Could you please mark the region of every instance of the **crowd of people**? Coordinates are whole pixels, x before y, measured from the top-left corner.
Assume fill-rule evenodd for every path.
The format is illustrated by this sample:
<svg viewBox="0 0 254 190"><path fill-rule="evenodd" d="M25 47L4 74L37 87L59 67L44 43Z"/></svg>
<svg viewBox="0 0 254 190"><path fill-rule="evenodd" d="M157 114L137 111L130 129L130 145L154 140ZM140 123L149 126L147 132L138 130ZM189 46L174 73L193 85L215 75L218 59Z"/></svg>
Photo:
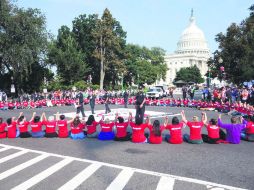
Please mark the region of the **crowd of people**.
<svg viewBox="0 0 254 190"><path fill-rule="evenodd" d="M254 110L252 102L252 94L244 87L238 97L233 98L226 92L230 90L225 88L214 89L211 101L204 95L202 100L196 100L185 97L176 99L167 97L160 99L147 99L142 91L138 92L137 96L129 96L127 91L122 94L122 97L115 97L104 91L104 96L100 96L94 91L89 92L86 98L81 91L72 96L61 96L57 97L57 95L46 99L28 100L4 103L4 101L0 101L0 110L11 109L38 108L49 106L77 105L77 115L80 111L83 117L80 119L78 115L68 121L64 115L59 115L46 117L45 113L37 117L35 112L28 122L22 112L21 112L16 121L15 118L8 118L5 123L0 117L0 138L14 138L19 137L23 138L32 137L36 138L41 137L54 137L65 138L70 137L73 139L82 139L86 137L95 137L101 140L113 140L120 141L131 140L136 143L140 143L149 142L154 144L158 144L162 142L162 130L169 130L170 134L165 137L166 141L174 144L178 144L184 141L191 143L198 144L205 142L214 144L223 143L230 143L239 144L241 138L248 141L254 141ZM152 125L148 117L143 124L145 108L145 105L154 106L189 107L204 110L214 110L232 115L231 124L223 124L219 116L218 120L213 118L207 123L207 116L203 112L200 122L198 117L194 116L192 121L187 121L183 110L181 113L182 117L181 123L177 117L173 117L171 124L166 117L163 125L156 119ZM96 122L92 114L86 120L83 104L90 104L93 115L95 104L105 104L106 113L110 112L109 104L118 104L122 105L135 104L136 110L135 123L130 115L127 122L120 115L116 115L115 121L110 121L102 117L102 121ZM190 134L186 134L182 135L182 128L187 125L190 129ZM207 134L201 134L201 130L204 125L207 129ZM150 133L145 133L146 127ZM100 126L100 130L97 130L98 126ZM226 129L226 134L222 129ZM92 100L93 106L91 104Z"/></svg>
<svg viewBox="0 0 254 190"><path fill-rule="evenodd" d="M147 116L145 123L140 117L136 117L134 122L131 112L127 121L124 120L119 113L116 113L114 122L103 116L99 122L95 121L94 115L90 115L87 119L85 117L81 118L77 115L74 118L67 120L64 115L60 115L57 112L55 117L53 116L46 117L44 112L40 117L34 112L28 121L21 111L17 119L13 118L8 118L5 123L1 117L0 119L0 138L30 138L28 137L39 138L45 137L50 138L56 137L63 138L67 138L69 137L75 140L87 138L97 138L101 140L130 141L137 143L142 143L161 144L164 138L168 142L174 144L181 144L183 141L194 144L200 144L204 142L212 144L226 143L239 144L241 139L248 141L254 142L254 117L250 116L245 119L242 117L232 116L231 123L226 124L221 121L221 115L219 115L218 120L213 118L208 122L207 116L205 112L202 112L201 121L198 116L194 116L190 122L186 119L184 111L181 112L182 121L177 117L173 117L171 122L169 122L169 118L165 116L165 120L162 125L159 120L155 120L152 125L150 118ZM189 127L191 133L187 134L182 134L182 130L185 126ZM203 126L207 128L207 134L201 134ZM163 138L162 132L169 129L169 133ZM226 129L226 133L222 130L222 129ZM148 132L144 130L148 128Z"/></svg>

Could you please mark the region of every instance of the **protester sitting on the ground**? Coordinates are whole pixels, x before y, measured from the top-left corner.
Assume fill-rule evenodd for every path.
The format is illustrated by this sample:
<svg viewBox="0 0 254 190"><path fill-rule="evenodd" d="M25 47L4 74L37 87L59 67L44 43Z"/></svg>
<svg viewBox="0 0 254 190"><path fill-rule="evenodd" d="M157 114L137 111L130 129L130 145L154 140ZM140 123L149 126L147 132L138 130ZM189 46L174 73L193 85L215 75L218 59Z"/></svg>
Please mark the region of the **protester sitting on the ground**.
<svg viewBox="0 0 254 190"><path fill-rule="evenodd" d="M137 143L146 143L147 141L147 139L144 133L144 131L148 124L148 118L147 118L145 123L143 124L142 118L139 117L135 118L135 123L132 122L132 117L131 115L130 125L132 129L132 142Z"/></svg>
<svg viewBox="0 0 254 190"><path fill-rule="evenodd" d="M153 125L151 125L149 116L148 118L148 124L147 128L148 127L150 131L149 139L149 143L154 144L161 144L162 140L162 132L164 129L166 125L164 122L164 126L161 126L159 120L155 120L153 123Z"/></svg>
<svg viewBox="0 0 254 190"><path fill-rule="evenodd" d="M69 136L68 125L69 124L73 122L74 118L70 120L66 120L65 117L65 115L60 115L60 117L58 112L57 111L56 117L58 128L58 137L61 138L67 138Z"/></svg>
<svg viewBox="0 0 254 190"><path fill-rule="evenodd" d="M42 113L41 117L39 116L34 116L34 118L32 118L32 122L30 123L31 129L31 133L33 138L39 138L44 137L45 133L45 131L42 131L42 125L44 125L44 122L40 119L43 118L45 113Z"/></svg>
<svg viewBox="0 0 254 190"><path fill-rule="evenodd" d="M100 123L101 129L101 130L98 136L98 139L101 140L113 140L115 136L113 130L113 128L115 124L115 122L110 122L109 118L107 118L105 119L103 114L102 119Z"/></svg>
<svg viewBox="0 0 254 190"><path fill-rule="evenodd" d="M230 143L235 144L239 144L240 142L241 131L246 127L246 123L243 119L242 117L238 117L234 116L231 118L231 124L226 124L222 123L221 119L221 115L220 113L218 121L218 125L222 128L226 129L227 133L226 134L226 140ZM239 121L240 118L240 123L236 123Z"/></svg>
<svg viewBox="0 0 254 190"><path fill-rule="evenodd" d="M28 131L28 127L30 123L34 117L36 113L34 111L32 117L30 121L26 121L26 119L23 114L23 112L20 113L21 116L18 118L17 125L20 131L20 138L27 138L31 137L31 133Z"/></svg>
<svg viewBox="0 0 254 190"><path fill-rule="evenodd" d="M2 118L0 118L0 138L6 138L7 136L7 131L4 129L8 126L6 125L8 124L4 123Z"/></svg>
<svg viewBox="0 0 254 190"><path fill-rule="evenodd" d="M97 138L98 134L96 126L97 128L97 125L101 122L96 122L94 116L95 115L90 115L87 120L86 123L85 128L86 126L87 132L87 137L92 138Z"/></svg>
<svg viewBox="0 0 254 190"><path fill-rule="evenodd" d="M44 124L46 127L45 133L45 137L50 138L58 137L58 134L56 132L56 128L57 122L54 117L55 116L49 116L47 120L45 113L44 115Z"/></svg>
<svg viewBox="0 0 254 190"><path fill-rule="evenodd" d="M244 140L252 142L254 142L254 117L253 115L249 117L249 121L247 122L246 129L243 129L241 133L241 139Z"/></svg>
<svg viewBox="0 0 254 190"><path fill-rule="evenodd" d="M15 117L11 117L13 118L9 118L6 120L7 126L7 137L10 138L15 138L19 137L20 133L19 128L18 130L16 126L17 124L16 120L15 122Z"/></svg>
<svg viewBox="0 0 254 190"><path fill-rule="evenodd" d="M124 118L119 116L117 112L116 117L116 122L115 124L116 128L116 132L114 140L117 141L127 141L131 140L131 133L127 132L127 128L131 119L131 112L129 115L128 121L126 122L124 122Z"/></svg>
<svg viewBox="0 0 254 190"><path fill-rule="evenodd" d="M186 134L185 133L183 137L186 142L194 144L199 144L203 143L203 141L201 135L201 130L204 125L205 122L206 124L205 116L204 118L204 113L202 113L202 121L200 122L197 116L193 116L193 120L191 121L187 121L184 111L181 112L182 120L190 129L190 135Z"/></svg>
<svg viewBox="0 0 254 190"><path fill-rule="evenodd" d="M167 128L170 132L170 135L166 135L165 140L170 143L175 144L181 144L183 142L182 135L182 128L184 127L184 123L183 122L179 122L179 121L178 117L173 117L172 120L172 124L168 124L168 117L166 117L166 125L167 123L166 130Z"/></svg>
<svg viewBox="0 0 254 190"><path fill-rule="evenodd" d="M225 143L226 136L223 130L219 128L219 126L217 124L217 120L212 118L209 122L210 123L204 123L205 127L206 126L208 134L202 134L202 138L204 142L211 144L214 144ZM205 112L204 115L206 122L207 120L207 116Z"/></svg>
<svg viewBox="0 0 254 190"><path fill-rule="evenodd" d="M84 139L85 137L85 135L83 131L85 124L83 122L85 121L81 121L78 115L76 115L76 116L71 124L71 129L70 136L73 140Z"/></svg>

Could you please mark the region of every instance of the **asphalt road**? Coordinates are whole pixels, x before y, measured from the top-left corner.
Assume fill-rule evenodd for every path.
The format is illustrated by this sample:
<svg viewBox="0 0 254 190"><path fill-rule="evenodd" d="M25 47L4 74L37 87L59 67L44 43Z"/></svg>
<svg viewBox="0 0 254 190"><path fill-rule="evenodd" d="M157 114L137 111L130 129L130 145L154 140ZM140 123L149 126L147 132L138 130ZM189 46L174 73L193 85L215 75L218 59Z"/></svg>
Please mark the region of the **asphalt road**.
<svg viewBox="0 0 254 190"><path fill-rule="evenodd" d="M39 179L30 189L57 189L69 181L75 176L88 167L92 170L100 165L98 169L89 177L77 186L77 189L105 189L111 185L116 189L120 189L111 182L119 178L118 182L127 179L124 189L156 189L160 183L165 186L166 182L160 179L169 177L169 181L173 179L173 186L171 189L177 190L220 189L238 189L227 187L231 186L246 189L254 189L254 161L253 163L254 154L253 143L246 142L242 141L240 145L225 144L213 145L207 144L195 145L184 143L180 145L174 145L164 142L160 145L142 144L136 144L129 142L115 142L113 141L103 142L96 139L87 139L76 141L69 139L48 139L44 138L40 139L23 139L19 138L15 139L0 139L0 147L7 145L15 146L25 148L25 153L14 158L10 159L4 160L5 156L10 156L21 151L11 147L4 151L0 151L0 190L10 189L19 185L35 176L35 181ZM147 105L146 110L166 112L177 114L184 108L188 120L195 115L201 116L201 111L190 108L149 107ZM5 178L1 178L13 168L40 155L47 155L48 157ZM38 114L45 112L48 116L59 111L63 113L74 112L74 107L53 107L55 108L35 109ZM50 171L46 171L46 178L41 177L44 175L36 176L46 170L51 168L52 165L61 163L65 166L49 175ZM18 116L19 110L0 112L0 117L6 118L14 116ZM217 118L218 112L208 111L208 118L212 117ZM29 119L34 110L22 110ZM65 159L62 155L72 157L70 163L66 164ZM222 120L227 123L230 117L223 114ZM96 110L104 109L104 105L96 106ZM189 133L186 127L183 133ZM123 106L110 106L116 108ZM87 111L89 106L84 106ZM210 187L208 182L213 182ZM205 128L202 133L206 133ZM168 133L166 130L163 135ZM29 184L33 184L30 180ZM172 181L168 185L172 185Z"/></svg>

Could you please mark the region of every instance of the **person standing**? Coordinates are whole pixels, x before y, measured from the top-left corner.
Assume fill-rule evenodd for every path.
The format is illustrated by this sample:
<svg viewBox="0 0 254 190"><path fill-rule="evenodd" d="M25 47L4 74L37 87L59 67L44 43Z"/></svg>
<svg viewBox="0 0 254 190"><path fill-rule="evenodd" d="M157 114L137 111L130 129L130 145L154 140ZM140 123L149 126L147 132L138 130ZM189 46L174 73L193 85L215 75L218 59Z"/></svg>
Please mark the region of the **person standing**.
<svg viewBox="0 0 254 190"><path fill-rule="evenodd" d="M111 111L108 104L109 104L109 95L107 91L105 91L104 99L105 103L104 101L105 107L105 114L112 112Z"/></svg>
<svg viewBox="0 0 254 190"><path fill-rule="evenodd" d="M92 91L92 93L89 98L89 101L91 109L92 114L96 114L94 112L95 105L95 101L96 97L95 91Z"/></svg>
<svg viewBox="0 0 254 190"><path fill-rule="evenodd" d="M184 101L185 100L187 96L187 87L185 86L183 86L182 90L183 96Z"/></svg>
<svg viewBox="0 0 254 190"><path fill-rule="evenodd" d="M137 120L139 117L142 122L143 122L144 115L145 111L145 96L143 92L142 93L142 89L140 89L136 96L136 114L135 119Z"/></svg>
<svg viewBox="0 0 254 190"><path fill-rule="evenodd" d="M128 100L129 94L125 89L124 95L123 93L124 103L124 107L127 108Z"/></svg>
<svg viewBox="0 0 254 190"><path fill-rule="evenodd" d="M75 113L79 114L81 112L82 113L82 117L85 117L84 108L84 100L83 93L81 91L77 94L76 98L78 99L77 112Z"/></svg>

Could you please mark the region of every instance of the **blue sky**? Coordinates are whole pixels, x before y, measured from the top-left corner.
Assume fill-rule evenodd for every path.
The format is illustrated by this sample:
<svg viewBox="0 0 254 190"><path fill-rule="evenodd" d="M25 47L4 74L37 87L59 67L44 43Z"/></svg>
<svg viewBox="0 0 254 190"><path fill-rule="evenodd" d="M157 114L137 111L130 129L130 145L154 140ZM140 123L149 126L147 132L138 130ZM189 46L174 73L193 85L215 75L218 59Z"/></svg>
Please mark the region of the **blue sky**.
<svg viewBox="0 0 254 190"><path fill-rule="evenodd" d="M39 8L45 15L47 19L47 29L56 36L57 34L57 30L63 25L72 26L72 22L74 18L81 14L102 14L104 9L107 8L111 11L112 15L120 22L124 30L127 31L127 42L148 47L160 47L171 53L176 50L176 45L183 30L187 27L192 7L194 10L194 15L198 26L204 33L209 46L212 52L217 49L218 45L214 39L216 34L220 32L225 32L227 27L233 22L239 23L250 14L248 9L254 2L250 0L18 0L18 6L26 8L30 7L35 8Z"/></svg>

